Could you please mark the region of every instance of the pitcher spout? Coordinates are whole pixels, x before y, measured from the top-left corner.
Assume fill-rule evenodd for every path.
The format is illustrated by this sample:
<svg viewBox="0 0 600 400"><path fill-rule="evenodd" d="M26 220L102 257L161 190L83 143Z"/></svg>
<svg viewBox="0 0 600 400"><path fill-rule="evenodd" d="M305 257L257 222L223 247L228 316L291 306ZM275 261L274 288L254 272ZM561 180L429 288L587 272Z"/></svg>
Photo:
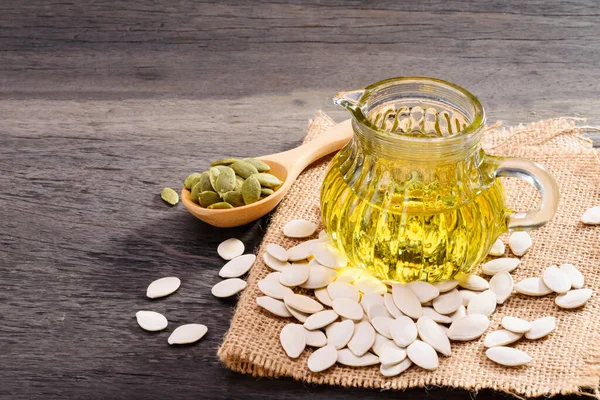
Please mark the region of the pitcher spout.
<svg viewBox="0 0 600 400"><path fill-rule="evenodd" d="M333 99L334 104L341 106L345 108L349 111L354 114L358 110L360 106L360 100L364 93L365 93L366 89L357 89L355 90L338 92Z"/></svg>

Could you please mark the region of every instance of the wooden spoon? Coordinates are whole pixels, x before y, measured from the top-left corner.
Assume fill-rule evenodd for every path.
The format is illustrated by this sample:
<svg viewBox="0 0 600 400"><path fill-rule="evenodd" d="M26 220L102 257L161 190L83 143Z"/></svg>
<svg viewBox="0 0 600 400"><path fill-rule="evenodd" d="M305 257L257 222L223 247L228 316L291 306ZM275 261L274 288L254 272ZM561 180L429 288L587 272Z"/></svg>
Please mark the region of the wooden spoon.
<svg viewBox="0 0 600 400"><path fill-rule="evenodd" d="M181 200L188 211L201 220L211 225L219 227L232 227L244 225L265 215L277 206L298 176L307 166L326 155L342 148L353 137L353 132L350 119L336 125L310 142L291 150L258 158L268 164L271 168L270 173L284 182L273 194L252 204L230 209L210 209L204 208L191 200L191 191L184 188L181 193Z"/></svg>

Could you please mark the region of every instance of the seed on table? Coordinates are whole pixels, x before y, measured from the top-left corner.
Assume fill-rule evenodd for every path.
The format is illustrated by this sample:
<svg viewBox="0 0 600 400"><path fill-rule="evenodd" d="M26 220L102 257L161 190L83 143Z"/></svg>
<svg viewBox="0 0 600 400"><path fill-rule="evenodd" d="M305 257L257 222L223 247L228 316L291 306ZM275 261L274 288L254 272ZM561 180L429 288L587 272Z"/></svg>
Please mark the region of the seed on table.
<svg viewBox="0 0 600 400"><path fill-rule="evenodd" d="M286 295L284 298L284 303L289 306L297 310L302 312L311 314L316 313L323 310L323 306L318 302L306 296L298 294L294 294L290 295Z"/></svg>
<svg viewBox="0 0 600 400"><path fill-rule="evenodd" d="M473 274L465 274L459 273L461 274L457 274L455 278L459 281L459 286L465 289L476 291L483 291L489 289L489 285L487 281L483 278L477 275Z"/></svg>
<svg viewBox="0 0 600 400"><path fill-rule="evenodd" d="M451 322L453 322L467 315L467 311L465 306L463 305L461 305L455 312L449 315Z"/></svg>
<svg viewBox="0 0 600 400"><path fill-rule="evenodd" d="M282 300L286 296L284 295L293 294L293 290L288 287L284 286L279 282L279 278L273 279L266 278L258 281L258 288L262 293L275 299Z"/></svg>
<svg viewBox="0 0 600 400"><path fill-rule="evenodd" d="M451 316L443 315L439 313L436 310L431 307L423 307L423 316L426 316L430 318L434 321L438 323L441 323L448 324L452 322ZM457 311L454 312L458 312L458 309Z"/></svg>
<svg viewBox="0 0 600 400"><path fill-rule="evenodd" d="M584 305L589 299L592 296L593 292L591 289L574 289L576 290L571 290L563 294L558 295L555 300L555 304L562 308L567 309L571 309L580 307Z"/></svg>
<svg viewBox="0 0 600 400"><path fill-rule="evenodd" d="M161 196L162 200L171 205L176 205L179 201L179 197L176 191L170 188L164 188L161 192Z"/></svg>
<svg viewBox="0 0 600 400"><path fill-rule="evenodd" d="M386 337L390 339L392 339L390 328L393 321L395 321L394 319L387 317L376 317L371 320L372 327L373 326L377 332Z"/></svg>
<svg viewBox="0 0 600 400"><path fill-rule="evenodd" d="M490 290L485 291L480 293L473 298L469 303L467 310L467 314L479 314L484 315L488 317L493 314L496 309L497 300L494 292Z"/></svg>
<svg viewBox="0 0 600 400"><path fill-rule="evenodd" d="M532 240L528 232L522 231L518 232L515 232L510 235L509 240L509 246L513 254L517 256L522 256L528 251L532 244Z"/></svg>
<svg viewBox="0 0 600 400"><path fill-rule="evenodd" d="M166 328L168 324L167 318L158 312L141 310L141 311L136 312L136 318L138 325L142 328L147 331L159 331Z"/></svg>
<svg viewBox="0 0 600 400"><path fill-rule="evenodd" d="M520 318L509 316L504 316L501 322L501 326L505 329L515 333L525 333L531 329L531 323L528 321Z"/></svg>
<svg viewBox="0 0 600 400"><path fill-rule="evenodd" d="M451 345L445 331L431 318L423 315L417 322L417 328L419 337L426 343L433 347L438 352L446 356L451 356Z"/></svg>
<svg viewBox="0 0 600 400"><path fill-rule="evenodd" d="M492 256L501 256L505 254L505 246L501 239L498 238L494 243L491 248L488 254Z"/></svg>
<svg viewBox="0 0 600 400"><path fill-rule="evenodd" d="M401 348L397 346L394 342L387 342L383 347L381 353L379 357L381 364L386 365L394 365L401 362L407 358L407 354L406 349Z"/></svg>
<svg viewBox="0 0 600 400"><path fill-rule="evenodd" d="M504 258L498 258L487 262L482 265L481 269L484 274L492 276L500 272L511 272L521 263L520 259L514 258Z"/></svg>
<svg viewBox="0 0 600 400"><path fill-rule="evenodd" d="M326 345L312 353L308 360L308 367L310 371L315 373L324 371L332 366L337 362L338 358L338 351L334 346L330 345Z"/></svg>
<svg viewBox="0 0 600 400"><path fill-rule="evenodd" d="M310 331L305 329L304 334L305 332L306 340L306 345L312 347L324 347L327 343L327 339L324 333L320 330L316 330Z"/></svg>
<svg viewBox="0 0 600 400"><path fill-rule="evenodd" d="M278 316L283 318L292 317L292 315L287 308L283 302L275 299L268 296L262 296L256 298L257 305L272 313Z"/></svg>
<svg viewBox="0 0 600 400"><path fill-rule="evenodd" d="M384 305L384 301L382 296L378 294L363 294L361 301L361 305L365 313L369 310L372 306L377 304Z"/></svg>
<svg viewBox="0 0 600 400"><path fill-rule="evenodd" d="M406 347L416 340L418 333L417 327L414 321L410 318L406 316L402 316L394 320L390 323L389 330L391 337L396 344L401 347Z"/></svg>
<svg viewBox="0 0 600 400"><path fill-rule="evenodd" d="M280 272L287 268L291 266L291 264L287 262L283 262L273 257L273 256L266 252L264 252L263 255L263 260L265 264L266 265L273 270L276 271Z"/></svg>
<svg viewBox="0 0 600 400"><path fill-rule="evenodd" d="M253 254L246 254L237 257L231 260L224 265L219 272L219 276L225 278L236 278L241 276L247 273L253 265L257 257Z"/></svg>
<svg viewBox="0 0 600 400"><path fill-rule="evenodd" d="M318 242L313 245L311 251L316 260L322 265L331 268L336 269L343 268L347 266L347 261L343 255L331 244L327 242Z"/></svg>
<svg viewBox="0 0 600 400"><path fill-rule="evenodd" d="M509 272L504 271L496 274L491 278L489 283L491 291L495 293L496 297L497 304L503 304L508 298L512 293L514 286L514 282L512 277Z"/></svg>
<svg viewBox="0 0 600 400"><path fill-rule="evenodd" d="M358 357L352 353L349 349L345 348L338 351L338 357L337 362L343 365L354 367L364 367L379 364L379 358L375 355L368 352L363 355Z"/></svg>
<svg viewBox="0 0 600 400"><path fill-rule="evenodd" d="M464 289L466 290L460 290L459 293L461 296L463 306L467 307L471 299L476 296L478 292L473 291Z"/></svg>
<svg viewBox="0 0 600 400"><path fill-rule="evenodd" d="M233 296L243 290L247 287L247 283L245 281L238 278L233 278L224 280L218 283L212 287L211 292L215 297L222 298Z"/></svg>
<svg viewBox="0 0 600 400"><path fill-rule="evenodd" d="M401 284L392 284L392 294L394 302L400 311L406 315L414 319L417 319L422 316L422 306L419 300L415 294L405 285Z"/></svg>
<svg viewBox="0 0 600 400"><path fill-rule="evenodd" d="M324 310L311 315L310 315L304 323L303 325L305 329L309 330L313 330L322 328L329 325L338 319L338 314L331 310Z"/></svg>
<svg viewBox="0 0 600 400"><path fill-rule="evenodd" d="M581 218L581 220L584 224L591 225L596 225L600 224L600 206L596 206L586 210Z"/></svg>
<svg viewBox="0 0 600 400"><path fill-rule="evenodd" d="M314 294L318 301L327 306L332 307L333 305L333 301L329 295L329 293L327 287L323 288L317 289L314 290Z"/></svg>
<svg viewBox="0 0 600 400"><path fill-rule="evenodd" d="M393 301L393 297L391 293L385 293L383 296L384 301L384 305L387 310L389 313L393 318L397 318L404 315L397 307Z"/></svg>
<svg viewBox="0 0 600 400"><path fill-rule="evenodd" d="M386 305L376 304L369 308L366 314L367 314L369 320L371 320L376 317L384 317L393 318L391 314L390 314L385 306Z"/></svg>
<svg viewBox="0 0 600 400"><path fill-rule="evenodd" d="M295 264L290 266L283 269L280 278L280 283L285 286L292 287L298 286L304 283L308 280L309 274L309 269L307 265L299 264Z"/></svg>
<svg viewBox="0 0 600 400"><path fill-rule="evenodd" d="M553 265L546 268L543 273L542 278L543 281L546 286L553 291L560 294L565 293L571 289L571 282L569 276L563 271L556 266Z"/></svg>
<svg viewBox="0 0 600 400"><path fill-rule="evenodd" d="M488 333L484 340L484 346L488 348L508 345L519 340L523 335L522 333L516 333L505 329L501 329Z"/></svg>
<svg viewBox="0 0 600 400"><path fill-rule="evenodd" d="M353 336L347 345L350 350L357 356L361 356L365 354L374 344L376 336L376 332L372 326L368 321L363 321L355 324Z"/></svg>
<svg viewBox="0 0 600 400"><path fill-rule="evenodd" d="M403 361L397 364L387 365L380 365L380 372L383 376L388 377L393 377L398 375L405 371L412 365L412 361L406 357Z"/></svg>
<svg viewBox="0 0 600 400"><path fill-rule="evenodd" d="M309 266L309 277L307 281L299 286L306 289L317 289L326 287L330 283L334 281L336 276L336 272L328 268L320 266Z"/></svg>
<svg viewBox="0 0 600 400"><path fill-rule="evenodd" d="M270 272L265 278L262 279L268 280L267 279L271 280L275 280L275 281L279 282L279 278L281 274L281 272L275 271L274 272Z"/></svg>
<svg viewBox="0 0 600 400"><path fill-rule="evenodd" d="M352 299L346 298L338 298L333 300L333 310L339 315L345 318L358 321L362 319L364 314L363 310L359 303Z"/></svg>
<svg viewBox="0 0 600 400"><path fill-rule="evenodd" d="M282 346L288 357L293 358L297 358L304 350L306 346L306 337L302 325L291 323L283 327L280 333L280 342Z"/></svg>
<svg viewBox="0 0 600 400"><path fill-rule="evenodd" d="M455 321L450 325L448 333L449 339L456 341L470 341L479 338L488 328L490 324L490 320L485 315L477 314L471 314Z"/></svg>
<svg viewBox="0 0 600 400"><path fill-rule="evenodd" d="M205 325L201 324L186 324L178 327L172 332L168 339L168 344L172 345L177 344L188 344L193 343L201 339L207 333L208 329Z"/></svg>
<svg viewBox="0 0 600 400"><path fill-rule="evenodd" d="M371 276L363 275L356 279L353 284L358 290L364 294L376 294L381 295L387 292L387 286L377 279Z"/></svg>
<svg viewBox="0 0 600 400"><path fill-rule="evenodd" d="M290 314L297 320L302 323L306 322L306 321L311 314L302 312L295 309L286 304L287 305L285 305Z"/></svg>
<svg viewBox="0 0 600 400"><path fill-rule="evenodd" d="M245 249L244 245L239 239L231 238L224 241L218 245L217 252L222 258L226 260L230 260L243 254Z"/></svg>
<svg viewBox="0 0 600 400"><path fill-rule="evenodd" d="M574 265L570 264L563 264L558 268L570 277L571 283L572 288L579 289L583 288L584 284L584 278L582 274Z"/></svg>
<svg viewBox="0 0 600 400"><path fill-rule="evenodd" d="M422 304L432 300L439 296L440 292L438 288L428 282L416 281L415 282L411 282L406 285L417 297Z"/></svg>
<svg viewBox="0 0 600 400"><path fill-rule="evenodd" d="M436 352L434 348L430 345L424 342L416 339L413 343L408 346L406 350L409 359L415 364L424 369L428 370L432 370L436 369L439 365L439 360Z"/></svg>
<svg viewBox="0 0 600 400"><path fill-rule="evenodd" d="M146 294L148 298L158 298L167 296L175 292L180 286L181 282L179 278L175 277L164 277L154 281L148 286Z"/></svg>
<svg viewBox="0 0 600 400"><path fill-rule="evenodd" d="M288 261L289 256L288 251L283 248L283 247L277 244L273 243L266 245L266 252L270 254L273 257L280 261L284 262Z"/></svg>
<svg viewBox="0 0 600 400"><path fill-rule="evenodd" d="M443 314L450 314L456 311L462 304L462 298L460 294L456 288L450 291L442 294L440 296L433 300L433 307L438 313Z"/></svg>
<svg viewBox="0 0 600 400"><path fill-rule="evenodd" d="M522 351L514 348L506 347L493 347L486 350L486 355L489 359L498 364L506 366L519 366L524 365L532 361L532 359L529 355Z"/></svg>
<svg viewBox="0 0 600 400"><path fill-rule="evenodd" d="M540 318L530 323L531 325L530 330L525 333L525 337L528 339L533 340L539 339L546 336L554 330L556 326L555 318L551 316Z"/></svg>
<svg viewBox="0 0 600 400"><path fill-rule="evenodd" d="M295 219L288 222L283 228L283 234L288 237L297 238L304 238L313 235L317 228L317 226L315 223L302 219Z"/></svg>
<svg viewBox="0 0 600 400"><path fill-rule="evenodd" d="M308 240L293 247L288 250L288 261L297 261L306 259L312 255L312 247L318 240Z"/></svg>
<svg viewBox="0 0 600 400"><path fill-rule="evenodd" d="M457 280L446 280L448 281L443 281L434 283L433 286L437 288L440 293L444 293L453 289L457 287L459 283Z"/></svg>
<svg viewBox="0 0 600 400"><path fill-rule="evenodd" d="M348 343L353 335L355 327L353 320L346 320L339 322L335 322L325 328L327 339L327 343L334 346L337 350L344 348Z"/></svg>
<svg viewBox="0 0 600 400"><path fill-rule="evenodd" d="M381 356L384 346L387 342L388 343L393 341L377 333L375 335L375 340L373 344L371 349L377 356Z"/></svg>
<svg viewBox="0 0 600 400"><path fill-rule="evenodd" d="M353 300L357 302L360 300L360 294L358 290L352 285L348 283L344 282L339 282L336 280L328 285L327 288L329 295L332 300L339 298L348 298Z"/></svg>
<svg viewBox="0 0 600 400"><path fill-rule="evenodd" d="M514 290L518 293L531 296L544 296L549 294L553 292L553 290L547 287L541 278L533 277L524 279L514 285Z"/></svg>

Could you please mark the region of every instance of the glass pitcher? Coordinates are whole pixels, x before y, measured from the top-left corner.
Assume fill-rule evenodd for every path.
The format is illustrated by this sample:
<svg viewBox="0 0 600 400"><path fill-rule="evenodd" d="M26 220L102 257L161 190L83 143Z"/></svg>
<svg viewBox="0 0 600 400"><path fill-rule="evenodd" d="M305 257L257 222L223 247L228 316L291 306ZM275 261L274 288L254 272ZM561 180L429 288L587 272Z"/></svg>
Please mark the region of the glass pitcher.
<svg viewBox="0 0 600 400"><path fill-rule="evenodd" d="M459 272L468 273L482 261L499 235L507 231L531 230L547 223L556 212L559 196L557 184L551 175L540 165L527 160L487 155L481 147L480 140L485 121L484 109L476 97L461 87L441 80L422 77L401 77L378 82L363 89L337 93L333 103L345 107L352 115L353 139L334 157L325 176L321 191L321 207L324 226L336 246L349 259L349 265L364 269L379 279L406 282L418 280L432 282L451 279ZM519 177L533 184L541 194L539 209L516 213L506 207L504 190L498 177Z"/></svg>

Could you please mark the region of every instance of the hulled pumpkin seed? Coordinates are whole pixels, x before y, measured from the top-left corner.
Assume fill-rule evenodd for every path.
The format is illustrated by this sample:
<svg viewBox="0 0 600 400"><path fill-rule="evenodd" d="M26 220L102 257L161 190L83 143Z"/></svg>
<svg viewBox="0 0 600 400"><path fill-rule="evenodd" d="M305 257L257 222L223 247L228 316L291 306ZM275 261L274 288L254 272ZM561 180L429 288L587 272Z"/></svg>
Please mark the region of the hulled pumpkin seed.
<svg viewBox="0 0 600 400"><path fill-rule="evenodd" d="M170 188L164 188L161 192L161 198L166 202L171 205L175 205L179 202L179 197L176 191Z"/></svg>
<svg viewBox="0 0 600 400"><path fill-rule="evenodd" d="M236 175L236 180L235 191L241 191L242 186L245 180L246 179L239 177L241 176Z"/></svg>
<svg viewBox="0 0 600 400"><path fill-rule="evenodd" d="M269 188L263 188L265 187L261 188L261 196L263 196L265 197L270 195L274 193L274 191L273 190Z"/></svg>
<svg viewBox="0 0 600 400"><path fill-rule="evenodd" d="M273 175L266 173L257 173L255 176L258 180L261 185L268 188L272 188L280 186L283 182Z"/></svg>
<svg viewBox="0 0 600 400"><path fill-rule="evenodd" d="M238 175L245 179L247 179L250 175L257 174L258 172L257 168L253 165L245 161L236 161L236 162L230 165L230 166L235 172Z"/></svg>
<svg viewBox="0 0 600 400"><path fill-rule="evenodd" d="M199 193L206 191L214 191L214 189L210 181L210 175L209 171L204 171L196 182L195 180L196 184L201 184ZM192 188L194 187L193 185Z"/></svg>
<svg viewBox="0 0 600 400"><path fill-rule="evenodd" d="M247 158L243 160L243 161L248 163L252 165L256 168L258 172L266 172L270 170L270 166L264 162L260 160L253 158Z"/></svg>
<svg viewBox="0 0 600 400"><path fill-rule="evenodd" d="M236 162L239 159L229 157L227 158L225 158L211 162L210 166L212 167L219 166L224 165L222 166L227 166Z"/></svg>
<svg viewBox="0 0 600 400"><path fill-rule="evenodd" d="M191 195L190 196L192 201L193 201L197 203L199 202L199 197L200 193L204 192L202 189L202 184L201 182L197 182L193 187L191 191Z"/></svg>
<svg viewBox="0 0 600 400"><path fill-rule="evenodd" d="M228 191L230 192L226 192L223 196L223 200L228 203L235 207L238 207L246 205L245 204L242 196L241 191Z"/></svg>
<svg viewBox="0 0 600 400"><path fill-rule="evenodd" d="M197 198L198 199L198 203L203 207L208 207L216 203L222 202L221 201L220 196L216 193L212 191L204 191L199 194Z"/></svg>
<svg viewBox="0 0 600 400"><path fill-rule="evenodd" d="M216 179L214 187L217 192L222 195L226 193L235 189L236 180L235 177L235 172L230 168L223 168L220 172Z"/></svg>
<svg viewBox="0 0 600 400"><path fill-rule="evenodd" d="M197 182L202 174L197 172L194 172L187 176L184 181L184 187L189 190L193 187L193 184L197 183Z"/></svg>
<svg viewBox="0 0 600 400"><path fill-rule="evenodd" d="M242 186L241 193L245 204L251 204L259 200L261 195L261 186L258 180L255 175L251 175L244 183Z"/></svg>
<svg viewBox="0 0 600 400"><path fill-rule="evenodd" d="M230 204L226 202L219 202L217 203L212 204L206 208L210 209L230 209L234 207Z"/></svg>

